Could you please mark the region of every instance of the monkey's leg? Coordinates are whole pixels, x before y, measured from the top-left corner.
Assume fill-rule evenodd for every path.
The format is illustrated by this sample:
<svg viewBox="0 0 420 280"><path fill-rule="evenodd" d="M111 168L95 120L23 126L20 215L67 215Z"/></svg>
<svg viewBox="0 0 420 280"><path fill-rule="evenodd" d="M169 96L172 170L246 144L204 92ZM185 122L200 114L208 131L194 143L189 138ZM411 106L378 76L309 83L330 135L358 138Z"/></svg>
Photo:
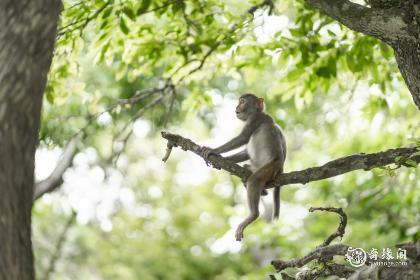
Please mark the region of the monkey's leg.
<svg viewBox="0 0 420 280"><path fill-rule="evenodd" d="M254 173L250 176L247 182L247 196L248 204L250 211L249 215L237 228L235 236L237 241L240 241L243 237L243 232L246 227L251 223L258 218L259 214L259 209L258 209L260 198L261 193L264 189L265 185L275 176L277 167L277 161L272 161L259 169Z"/></svg>
<svg viewBox="0 0 420 280"><path fill-rule="evenodd" d="M237 241L240 241L243 237L243 232L246 227L251 223L258 218L259 214L259 210L258 208L260 199L261 191L264 189L265 183L263 180L258 180L258 178L254 179L252 174L247 183L247 196L248 204L250 212L249 216L238 226L235 236Z"/></svg>
<svg viewBox="0 0 420 280"><path fill-rule="evenodd" d="M261 193L261 196L265 196L268 195L268 192L264 187ZM252 171L251 169L251 165L247 164L245 164L244 163L243 168L249 169L248 170ZM245 189L246 187L246 181L242 181L244 184Z"/></svg>

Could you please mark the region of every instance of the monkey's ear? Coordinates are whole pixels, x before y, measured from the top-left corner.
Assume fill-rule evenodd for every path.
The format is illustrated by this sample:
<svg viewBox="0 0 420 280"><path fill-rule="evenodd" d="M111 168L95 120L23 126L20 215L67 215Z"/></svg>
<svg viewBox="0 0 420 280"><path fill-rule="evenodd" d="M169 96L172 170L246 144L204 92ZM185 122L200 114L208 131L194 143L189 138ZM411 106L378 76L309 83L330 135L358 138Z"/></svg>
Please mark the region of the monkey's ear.
<svg viewBox="0 0 420 280"><path fill-rule="evenodd" d="M262 98L258 98L257 101L257 107L261 110L265 109L264 108L264 99Z"/></svg>

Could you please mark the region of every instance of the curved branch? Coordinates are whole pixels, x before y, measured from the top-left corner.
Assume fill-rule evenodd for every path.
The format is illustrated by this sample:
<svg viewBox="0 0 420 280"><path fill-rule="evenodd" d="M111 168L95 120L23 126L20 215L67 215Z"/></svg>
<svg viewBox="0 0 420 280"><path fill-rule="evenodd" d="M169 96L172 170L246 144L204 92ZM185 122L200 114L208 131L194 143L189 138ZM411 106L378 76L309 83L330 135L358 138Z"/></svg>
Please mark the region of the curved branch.
<svg viewBox="0 0 420 280"><path fill-rule="evenodd" d="M403 37L407 38L411 36L407 31L408 26L407 26L402 17L403 11L400 7L386 9L370 8L354 3L348 0L305 0L306 3L320 10L327 15L353 30L379 39L387 43L395 42Z"/></svg>
<svg viewBox="0 0 420 280"><path fill-rule="evenodd" d="M340 223L336 231L326 238L321 246L326 246L330 244L336 237L343 237L345 233L345 229L347 224L347 217L346 213L341 209L343 208L325 207L311 207L308 212L321 211L334 212L340 215Z"/></svg>
<svg viewBox="0 0 420 280"><path fill-rule="evenodd" d="M350 247L344 244L339 244L329 245L334 238L344 235L347 222L347 215L341 208L325 207L311 207L308 212L321 211L325 211L338 213L340 216L340 223L336 232L332 234L325 240L321 246L319 246L304 257L293 259L288 261L278 260L274 260L270 263L275 267L278 273L287 268L295 267L299 268L314 260L317 260L324 263L328 260L332 261L334 256L344 256ZM354 271L351 269L341 265L328 266L329 270L335 270L335 275L340 275L340 277L349 277ZM331 271L326 274L324 270L307 271L310 274L319 275L323 274L328 275ZM314 279L317 277L310 277L310 279Z"/></svg>
<svg viewBox="0 0 420 280"><path fill-rule="evenodd" d="M375 279L366 276L381 275L381 279L407 279L407 277L411 279L417 279L420 274L420 267L416 262L420 257L420 243L406 243L395 246L406 250L407 256L411 259L402 263L398 260L392 260L374 257L367 254L364 263L366 266L357 271L352 267L334 262L334 256L344 256L348 258L348 250L352 251L352 247L344 244L340 244L328 245L334 238L344 234L347 218L346 213L340 208L326 207L312 208L308 211L313 212L317 210L335 212L340 215L341 221L337 231L325 240L323 244L306 255L302 257L286 261L282 260L273 260L271 263L278 273L288 268L300 268L313 261L317 261L320 266L298 272L296 279L316 279L321 276L330 276L334 275L341 278L357 280L360 279ZM376 264L381 262L392 263L392 265L381 266ZM285 279L295 279L283 273L280 274L286 276Z"/></svg>
<svg viewBox="0 0 420 280"><path fill-rule="evenodd" d="M46 193L51 192L60 186L63 182L63 175L67 169L67 168L71 166L73 159L77 152L76 145L77 137L73 138L68 142L61 155L57 165L53 171L49 176L49 177L35 184L34 193L34 201L39 198Z"/></svg>
<svg viewBox="0 0 420 280"><path fill-rule="evenodd" d="M336 159L329 162L321 166L309 168L299 171L279 174L274 181L266 185L266 189L278 186L293 184L305 184L309 182L333 177L359 169L366 170L370 170L377 167L381 167L398 162L409 160L420 163L420 156L416 153L420 150L420 146L417 147L407 147L392 149L381 152L369 154L356 154ZM208 162L213 166L217 166L233 175L239 177L245 182L252 172L218 155L210 155ZM201 157L200 153L201 147L192 141L179 135L173 134L166 132L161 132L162 136L174 147L179 146L185 151L190 150Z"/></svg>

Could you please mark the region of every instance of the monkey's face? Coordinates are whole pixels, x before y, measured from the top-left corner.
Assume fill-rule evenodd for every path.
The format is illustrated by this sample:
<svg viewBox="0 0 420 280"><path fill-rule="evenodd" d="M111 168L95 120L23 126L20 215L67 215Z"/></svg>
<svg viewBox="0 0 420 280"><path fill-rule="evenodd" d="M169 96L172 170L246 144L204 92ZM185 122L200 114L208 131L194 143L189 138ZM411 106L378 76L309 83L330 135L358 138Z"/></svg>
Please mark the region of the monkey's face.
<svg viewBox="0 0 420 280"><path fill-rule="evenodd" d="M261 99L257 97L253 98L253 96L244 96L239 98L239 102L235 110L237 118L243 121L246 121L249 117L251 115L257 112L261 112L263 109L262 99Z"/></svg>
<svg viewBox="0 0 420 280"><path fill-rule="evenodd" d="M255 102L249 98L247 98L241 97L237 106L236 105L236 110L235 110L237 118L243 121L246 121L250 115L254 112L253 108L255 108L255 104L252 104Z"/></svg>

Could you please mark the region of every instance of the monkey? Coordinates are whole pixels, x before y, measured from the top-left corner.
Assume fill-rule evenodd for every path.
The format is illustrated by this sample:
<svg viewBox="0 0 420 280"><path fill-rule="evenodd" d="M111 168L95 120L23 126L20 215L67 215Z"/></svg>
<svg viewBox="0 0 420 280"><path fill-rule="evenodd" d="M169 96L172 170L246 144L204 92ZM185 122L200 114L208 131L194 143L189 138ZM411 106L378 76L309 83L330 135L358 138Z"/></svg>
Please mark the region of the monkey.
<svg viewBox="0 0 420 280"><path fill-rule="evenodd" d="M225 157L228 160L237 163L250 160L250 168L252 175L246 180L247 200L250 213L239 225L234 236L238 242L243 239L243 233L246 227L258 218L259 214L259 204L260 196L264 194L266 185L275 178L277 174L283 173L283 168L286 156L286 142L282 131L270 116L264 112L264 99L256 96L250 92L240 96L235 112L238 119L246 123L239 135L226 143L214 149L206 147L202 147L200 153L206 161L211 154L222 154L240 147L246 145L245 149L231 156ZM278 219L279 215L280 201L280 187L275 187L273 194L274 209L273 212L273 219Z"/></svg>

